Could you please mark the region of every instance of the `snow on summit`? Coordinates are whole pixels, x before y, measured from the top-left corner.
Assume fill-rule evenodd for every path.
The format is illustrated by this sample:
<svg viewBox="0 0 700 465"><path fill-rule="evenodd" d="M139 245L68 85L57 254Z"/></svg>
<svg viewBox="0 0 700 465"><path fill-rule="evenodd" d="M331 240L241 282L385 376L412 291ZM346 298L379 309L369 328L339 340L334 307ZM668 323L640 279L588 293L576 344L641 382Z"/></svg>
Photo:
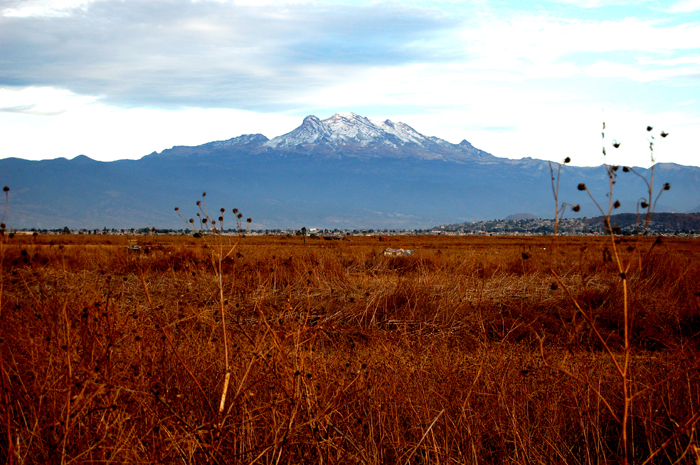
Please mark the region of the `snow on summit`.
<svg viewBox="0 0 700 465"><path fill-rule="evenodd" d="M299 127L288 133L260 143L258 147L262 150L275 151L282 153L295 153L314 154L323 158L345 158L349 157L370 158L399 158L429 160L449 160L462 162L466 160L478 160L483 163L493 160L494 156L476 148L464 140L461 144L452 144L442 139L432 136L424 136L405 123L388 121L376 122L355 113L337 113L324 121L313 115L307 116Z"/></svg>
<svg viewBox="0 0 700 465"><path fill-rule="evenodd" d="M389 120L380 123L376 123L363 116L352 113L337 113L325 120L321 120L314 116L307 116L301 126L289 133L273 138L264 145L271 147L287 147L315 143L324 143L332 146L354 144L365 146L372 143L379 143L394 147L414 144L420 147L425 147L426 143L433 142L404 123L395 123Z"/></svg>

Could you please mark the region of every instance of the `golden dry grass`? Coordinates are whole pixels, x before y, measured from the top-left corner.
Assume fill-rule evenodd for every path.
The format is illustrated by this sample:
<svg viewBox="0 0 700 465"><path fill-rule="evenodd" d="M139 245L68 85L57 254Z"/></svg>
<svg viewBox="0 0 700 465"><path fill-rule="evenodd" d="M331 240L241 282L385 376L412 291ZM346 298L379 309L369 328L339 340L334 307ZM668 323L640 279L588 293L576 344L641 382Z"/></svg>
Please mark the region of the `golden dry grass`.
<svg viewBox="0 0 700 465"><path fill-rule="evenodd" d="M223 414L217 413L225 371L217 273L202 239L160 236L137 238L144 252L128 252L125 236L5 236L3 248L1 306L3 387L0 459L17 463L519 463L615 463L620 461L620 427L595 391L601 392L615 410L621 402L612 362L550 272L550 261L574 296L591 313L609 345L618 351L622 335L620 282L604 252L608 238L561 237L553 252L551 237L352 237L342 242L279 237L247 237L222 267L232 379ZM680 428L700 407L700 376L697 359L700 324L700 243L666 238L631 272L634 356L632 362L635 398L631 419L631 458L638 464L664 444L654 463L693 462L686 450L695 440L694 430ZM416 249L414 257L388 258L380 252L387 247ZM646 251L654 238L641 242Z"/></svg>

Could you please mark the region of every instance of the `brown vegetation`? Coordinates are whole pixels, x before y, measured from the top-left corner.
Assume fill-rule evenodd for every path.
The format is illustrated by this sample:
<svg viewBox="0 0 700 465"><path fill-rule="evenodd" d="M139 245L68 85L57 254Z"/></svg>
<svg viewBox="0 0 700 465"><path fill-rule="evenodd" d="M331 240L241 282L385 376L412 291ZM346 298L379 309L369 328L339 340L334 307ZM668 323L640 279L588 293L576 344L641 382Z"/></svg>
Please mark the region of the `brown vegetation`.
<svg viewBox="0 0 700 465"><path fill-rule="evenodd" d="M564 287L587 309L612 351L622 351L624 327L619 276L611 259L609 238L560 238L553 253L551 238L355 237L340 241L277 237L248 237L221 264L231 382L222 414L219 405L226 372L218 268L202 237L140 237L141 251L127 250L127 238L114 236L3 236L0 299L2 381L0 460L17 463L540 463L614 463L622 461L621 428L602 398L617 412L623 402L613 364L589 326L583 323ZM692 420L700 409L700 374L697 361L700 327L700 242L666 238L651 249L654 238L640 240L644 253L628 274L633 354L630 364L635 398L628 427L630 462L641 463L654 452L653 463L691 463L695 436ZM416 249L411 257L386 257L380 252L386 247ZM550 260L563 285L552 278Z"/></svg>

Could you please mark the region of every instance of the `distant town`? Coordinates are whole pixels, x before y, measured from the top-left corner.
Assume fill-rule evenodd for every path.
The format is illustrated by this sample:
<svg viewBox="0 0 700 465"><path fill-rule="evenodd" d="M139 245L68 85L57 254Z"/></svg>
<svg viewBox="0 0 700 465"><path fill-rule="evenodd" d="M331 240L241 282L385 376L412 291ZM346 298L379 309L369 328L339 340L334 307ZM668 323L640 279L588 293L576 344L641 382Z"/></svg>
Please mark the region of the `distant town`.
<svg viewBox="0 0 700 465"><path fill-rule="evenodd" d="M669 235L693 237L700 236L700 213L691 214L660 213L653 216L645 229L645 215L628 214L612 215L610 225L614 233L620 235L636 235L642 233L646 235ZM480 221L476 222L444 225L432 229L431 233L454 235L549 235L554 233L555 223L554 219L536 219ZM603 217L589 218L565 218L560 220L557 231L560 235L602 235L606 234L605 222Z"/></svg>
<svg viewBox="0 0 700 465"><path fill-rule="evenodd" d="M440 225L425 229L326 229L322 228L278 229L252 229L241 232L251 236L266 235L299 236L331 240L356 235L449 235L458 236L481 235L523 235L527 236L550 235L554 233L555 223L553 219L530 218L526 219L510 219L479 221ZM645 228L645 215L627 214L612 215L610 223L614 233L620 235L635 235L641 233L648 235L670 235L682 237L700 237L700 213L681 214L673 213L659 213L654 215ZM188 235L207 234L207 230L177 229L162 229L150 227L124 229L114 228L92 229L71 229L67 227L56 229L9 230L8 233L23 234L78 234L101 235ZM565 218L560 220L557 230L560 235L606 235L604 217L583 218ZM229 235L239 234L238 230L225 230L222 234Z"/></svg>

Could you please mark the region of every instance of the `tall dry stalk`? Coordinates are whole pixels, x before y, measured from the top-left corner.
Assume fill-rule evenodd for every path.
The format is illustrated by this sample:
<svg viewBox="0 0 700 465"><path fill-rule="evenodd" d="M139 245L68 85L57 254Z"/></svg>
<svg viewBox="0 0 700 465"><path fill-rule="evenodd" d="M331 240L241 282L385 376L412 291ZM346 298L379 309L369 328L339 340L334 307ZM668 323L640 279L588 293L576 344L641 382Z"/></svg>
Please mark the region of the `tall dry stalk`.
<svg viewBox="0 0 700 465"><path fill-rule="evenodd" d="M559 203L559 183L562 164L557 165L556 173L550 162L551 181L555 204L555 226L553 240L553 246L550 251L549 270L558 284L566 293L576 310L576 314L581 315L600 343L611 360L620 383L620 392L623 410L619 411L612 406L612 401L590 382L577 376L562 363L557 368L591 387L621 428L621 442L624 464L629 463L630 451L629 429L632 406L635 398L655 387L647 387L638 392L633 392L634 378L630 368L632 354L631 335L633 316L630 304L631 291L630 286L630 274L633 264L638 263L642 269L641 240L648 228L658 200L663 191L671 189L667 182L655 196L654 189L654 175L655 163L653 127L648 126L651 166L648 178L631 168L608 164L606 157L607 153L605 145L605 123L603 123L602 134L602 152L608 181L607 206L603 207L595 198L584 183L578 184L578 190L586 192L603 217L605 232L612 250L611 254L619 280L622 297L623 337L620 357L600 330L590 307L586 310L554 266L559 223L568 205L577 213L581 207L564 202ZM643 180L647 189L644 195L638 202L636 208L638 217L636 233L632 244L628 246L626 255L620 248L617 232L611 221L614 211L622 205L614 198L615 188L619 171L626 173L631 172ZM611 146L618 148L621 144L614 139ZM647 257L659 240L646 251ZM659 135L664 138L669 134L662 131ZM698 421L695 416L691 419L693 424ZM570 159L566 157L564 164L569 163Z"/></svg>
<svg viewBox="0 0 700 465"><path fill-rule="evenodd" d="M229 236L224 235L224 222L225 208L221 208L218 220L211 218L206 202L206 192L203 192L201 201L197 201L197 206L200 211L196 213L199 223L198 227L193 218L188 221L180 214L179 208L175 207L178 216L185 222L195 235L201 238L205 246L209 251L213 266L217 275L219 298L219 307L222 327L225 370L224 384L220 399L218 411L219 415L223 414L231 375L231 366L229 356L229 348L226 324L226 301L224 297L223 280L223 261L230 256L238 247L244 234L252 220L247 218L245 230L242 224L242 215L236 207L232 211L235 219L236 231L235 240L231 241Z"/></svg>

